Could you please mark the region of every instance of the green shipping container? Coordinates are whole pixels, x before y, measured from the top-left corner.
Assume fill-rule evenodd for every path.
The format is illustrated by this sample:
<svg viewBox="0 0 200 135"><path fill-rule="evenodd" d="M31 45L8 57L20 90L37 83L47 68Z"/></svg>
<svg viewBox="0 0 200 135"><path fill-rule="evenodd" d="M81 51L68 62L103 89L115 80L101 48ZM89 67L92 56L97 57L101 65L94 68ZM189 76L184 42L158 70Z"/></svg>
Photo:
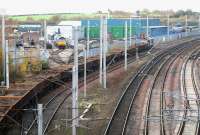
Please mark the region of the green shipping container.
<svg viewBox="0 0 200 135"><path fill-rule="evenodd" d="M96 39L100 37L100 28L98 27L90 27L89 30L90 28L89 35L90 39ZM87 28L85 28L85 32L83 33L85 33L85 37L87 37Z"/></svg>
<svg viewBox="0 0 200 135"><path fill-rule="evenodd" d="M123 39L125 36L125 27L119 26L114 26L112 27L108 27L108 33L112 35L112 39ZM90 27L90 33L89 35L90 39L99 39L100 37L100 28L98 27ZM132 27L132 35L135 35L136 33L136 28L134 27ZM85 37L87 37L87 28L85 28L85 32L84 33ZM128 36L129 38L130 28L130 27L128 27Z"/></svg>
<svg viewBox="0 0 200 135"><path fill-rule="evenodd" d="M108 31L112 34L112 38L115 39L123 39L125 36L125 27L113 27L109 28L110 30ZM135 28L136 27L131 27L132 32L131 30L132 35L134 35L136 33ZM130 28L130 27L128 27L127 34L128 32L128 36L129 38Z"/></svg>
<svg viewBox="0 0 200 135"><path fill-rule="evenodd" d="M107 30L111 33L113 39L120 39L124 38L124 27L111 27Z"/></svg>

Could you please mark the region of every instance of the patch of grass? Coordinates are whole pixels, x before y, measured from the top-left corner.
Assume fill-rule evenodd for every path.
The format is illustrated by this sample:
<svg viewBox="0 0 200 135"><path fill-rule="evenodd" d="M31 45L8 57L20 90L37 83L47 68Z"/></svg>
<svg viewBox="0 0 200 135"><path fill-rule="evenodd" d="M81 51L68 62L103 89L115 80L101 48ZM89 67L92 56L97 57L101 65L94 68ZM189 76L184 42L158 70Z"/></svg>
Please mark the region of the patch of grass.
<svg viewBox="0 0 200 135"><path fill-rule="evenodd" d="M87 129L85 128L78 127L77 130L77 134L80 135L86 135L87 133ZM67 130L66 128L66 134L69 135L67 134L71 135L72 133L72 128L68 128Z"/></svg>
<svg viewBox="0 0 200 135"><path fill-rule="evenodd" d="M62 19L69 20L76 20L84 18L95 18L96 16L96 14L92 14L76 13L68 13L64 14L65 13L61 14L55 14L41 15L43 14L39 15L27 15L19 16L21 15L17 16L10 16L9 19L12 19L18 21L25 21L31 18L32 20L37 21L45 19L48 20L52 19L52 17L57 16L58 16Z"/></svg>

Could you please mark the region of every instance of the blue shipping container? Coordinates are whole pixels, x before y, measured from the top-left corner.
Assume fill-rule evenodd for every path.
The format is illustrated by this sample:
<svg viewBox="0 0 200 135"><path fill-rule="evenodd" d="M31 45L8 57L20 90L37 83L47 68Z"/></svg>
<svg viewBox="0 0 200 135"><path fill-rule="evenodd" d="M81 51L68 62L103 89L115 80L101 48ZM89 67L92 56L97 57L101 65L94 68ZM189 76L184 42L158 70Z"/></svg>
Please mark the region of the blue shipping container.
<svg viewBox="0 0 200 135"><path fill-rule="evenodd" d="M108 26L124 26L124 25L127 20L127 24L130 25L130 19L108 19ZM143 18L141 19L137 18L133 18L132 20L131 18L131 23L133 27L136 26L146 26L147 24L147 19ZM160 26L160 19L149 19L149 26ZM89 20L90 24L91 28L92 27L100 26L100 20L98 19L91 19L93 20ZM83 27L87 27L88 21L88 20L81 20L82 25Z"/></svg>
<svg viewBox="0 0 200 135"><path fill-rule="evenodd" d="M154 27L150 27L150 36L154 37L159 36L167 35L168 29L168 27L166 26L156 26Z"/></svg>

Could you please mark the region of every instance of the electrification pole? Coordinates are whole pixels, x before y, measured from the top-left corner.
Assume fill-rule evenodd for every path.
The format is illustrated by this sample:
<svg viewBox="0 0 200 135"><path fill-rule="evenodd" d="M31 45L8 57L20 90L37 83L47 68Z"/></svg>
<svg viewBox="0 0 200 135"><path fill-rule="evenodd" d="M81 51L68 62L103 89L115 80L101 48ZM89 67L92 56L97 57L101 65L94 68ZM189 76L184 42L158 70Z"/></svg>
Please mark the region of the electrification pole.
<svg viewBox="0 0 200 135"><path fill-rule="evenodd" d="M100 81L99 79L100 83L101 86L103 81L102 82L102 77L103 73L102 75L103 70L102 72L103 59L102 61L103 57L102 58L103 48L102 50L103 43L103 18L101 14L100 21L100 62L99 75L99 76Z"/></svg>
<svg viewBox="0 0 200 135"><path fill-rule="evenodd" d="M76 105L76 71L75 66L73 66L72 71L72 135L76 135L76 130L77 122L76 121L77 117L76 108L77 110Z"/></svg>
<svg viewBox="0 0 200 135"><path fill-rule="evenodd" d="M127 69L127 40L128 34L127 21L125 23L125 64L124 67L126 71Z"/></svg>
<svg viewBox="0 0 200 135"><path fill-rule="evenodd" d="M168 38L168 42L170 39L170 16L168 14L168 32L167 30Z"/></svg>
<svg viewBox="0 0 200 135"><path fill-rule="evenodd" d="M6 54L5 56L6 70L6 87L8 90L9 86L9 56L8 52L9 54L8 47L8 40L6 40L5 50Z"/></svg>
<svg viewBox="0 0 200 135"><path fill-rule="evenodd" d="M186 37L188 34L188 29L187 31L188 23L188 16L186 15L185 21L185 25Z"/></svg>
<svg viewBox="0 0 200 135"><path fill-rule="evenodd" d="M106 59L107 45L107 19L105 16L104 21L104 32L103 37L104 35L103 46L103 88L106 89L107 88L106 83L107 83L106 70Z"/></svg>
<svg viewBox="0 0 200 135"><path fill-rule="evenodd" d="M72 135L76 135L76 127L78 126L79 122L78 113L79 115L78 108L78 36L79 28L77 27L73 27L73 31L74 47L74 65L72 69Z"/></svg>
<svg viewBox="0 0 200 135"><path fill-rule="evenodd" d="M87 77L86 79L87 75L87 52L85 48L84 47L83 53L84 51L84 97L86 97L87 83L87 79L86 81Z"/></svg>
<svg viewBox="0 0 200 135"><path fill-rule="evenodd" d="M48 21L44 20L44 48L47 49L47 37L48 39L47 34L47 22Z"/></svg>
<svg viewBox="0 0 200 135"><path fill-rule="evenodd" d="M129 41L130 39L129 43L130 42L129 46L133 45L132 44L132 19L131 16L129 22L130 20L129 24L130 22L129 27L130 27L129 32Z"/></svg>
<svg viewBox="0 0 200 135"><path fill-rule="evenodd" d="M76 116L78 116L79 112L78 107L78 98L79 94L78 89L78 34L79 28L77 28L79 27L75 28L74 39L74 59L75 73L75 85L76 99L76 110L75 108L76 112ZM77 117L76 122L78 126L79 121Z"/></svg>
<svg viewBox="0 0 200 135"><path fill-rule="evenodd" d="M147 23L146 26L147 24L146 29L146 35L148 40L149 34L149 17L147 16L146 20L147 18Z"/></svg>
<svg viewBox="0 0 200 135"><path fill-rule="evenodd" d="M6 83L6 70L5 66L6 68L5 59L5 13L2 13L2 59L3 71L3 75L4 83Z"/></svg>
<svg viewBox="0 0 200 135"><path fill-rule="evenodd" d="M199 32L200 30L200 15L199 17Z"/></svg>
<svg viewBox="0 0 200 135"><path fill-rule="evenodd" d="M42 104L38 104L37 106L38 118L38 135L43 135L43 105Z"/></svg>
<svg viewBox="0 0 200 135"><path fill-rule="evenodd" d="M17 54L16 50L17 52L16 48L17 50L16 46L17 38L17 33L15 33L14 46L14 53L13 58L14 72L14 78L13 76L15 82L16 80L16 66L17 68L16 64L17 66L16 58L17 60Z"/></svg>
<svg viewBox="0 0 200 135"><path fill-rule="evenodd" d="M90 21L88 19L87 24L87 58L88 56L89 50L89 46L90 42L89 44L90 40Z"/></svg>

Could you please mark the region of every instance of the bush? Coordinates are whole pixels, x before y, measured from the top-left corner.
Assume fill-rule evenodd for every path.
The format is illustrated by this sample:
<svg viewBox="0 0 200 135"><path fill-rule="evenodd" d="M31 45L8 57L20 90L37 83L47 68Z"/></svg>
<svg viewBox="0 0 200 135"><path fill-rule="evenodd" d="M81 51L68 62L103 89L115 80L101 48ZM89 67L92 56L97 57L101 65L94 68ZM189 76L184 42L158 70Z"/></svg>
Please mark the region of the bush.
<svg viewBox="0 0 200 135"><path fill-rule="evenodd" d="M42 70L44 70L49 69L49 65L48 61L43 61L45 60L41 61L42 65Z"/></svg>

